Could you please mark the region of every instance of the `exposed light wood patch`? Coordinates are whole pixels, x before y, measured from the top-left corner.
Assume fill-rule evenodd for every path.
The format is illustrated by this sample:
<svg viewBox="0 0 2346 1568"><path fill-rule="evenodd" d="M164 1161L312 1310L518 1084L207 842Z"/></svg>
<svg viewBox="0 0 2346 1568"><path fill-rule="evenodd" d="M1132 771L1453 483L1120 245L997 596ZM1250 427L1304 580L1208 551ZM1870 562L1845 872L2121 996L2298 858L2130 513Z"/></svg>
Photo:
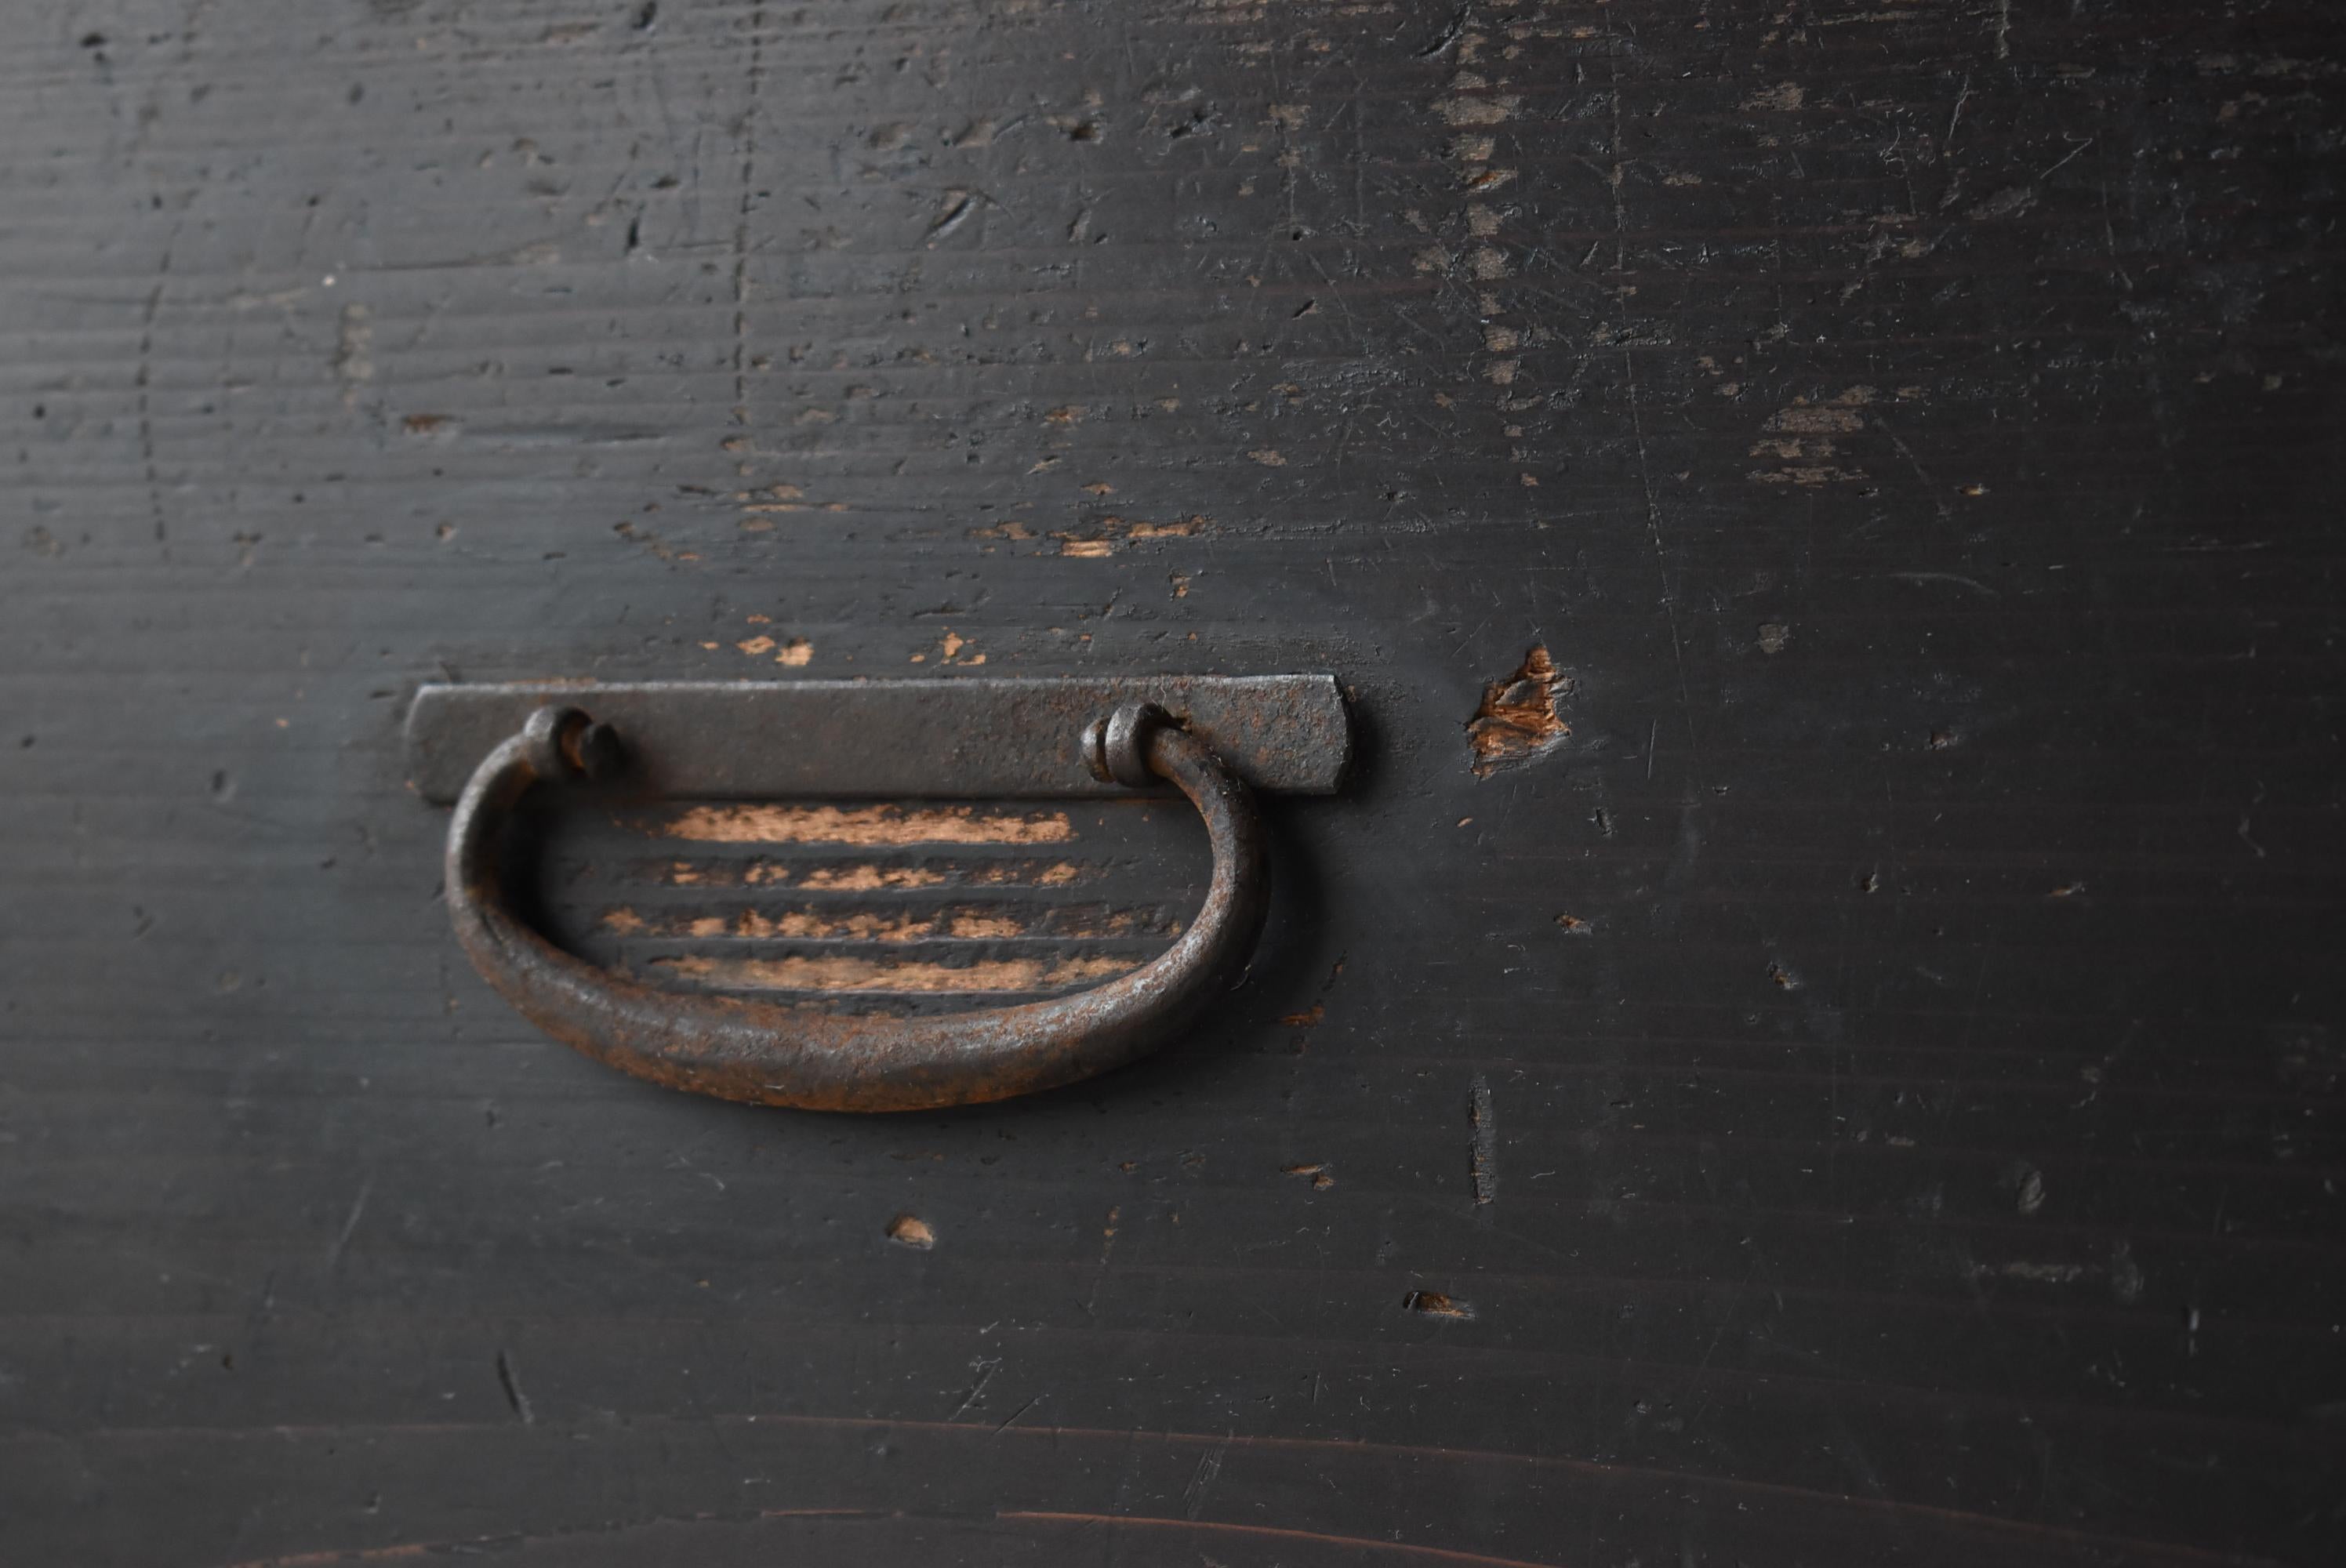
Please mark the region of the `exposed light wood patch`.
<svg viewBox="0 0 2346 1568"><path fill-rule="evenodd" d="M677 859L658 867L654 879L667 886L722 887L791 886L815 891L913 891L947 886L1008 886L1064 887L1103 869L1064 860L1027 860L892 866L866 861L803 866L761 859L737 860Z"/></svg>
<svg viewBox="0 0 2346 1568"><path fill-rule="evenodd" d="M981 940L1008 938L1025 934L1029 927L1019 918L1011 914L964 913L948 918L948 930L951 936L965 940Z"/></svg>
<svg viewBox="0 0 2346 1568"><path fill-rule="evenodd" d="M1165 933L1179 925L1158 911L1085 905L1034 908L954 907L913 912L898 911L745 909L730 914L704 912L651 916L628 905L607 909L597 921L603 931L622 937L903 942L933 940L990 941L1028 938L1107 938Z"/></svg>
<svg viewBox="0 0 2346 1568"><path fill-rule="evenodd" d="M690 955L653 960L653 966L675 975L728 989L877 993L886 992L969 993L1050 990L1107 980L1138 966L1141 960L1111 956L996 959L959 965L923 962L895 962L858 957L796 956L769 959L726 959Z"/></svg>
<svg viewBox="0 0 2346 1568"><path fill-rule="evenodd" d="M1484 778L1504 767L1541 756L1562 743L1571 733L1556 709L1573 684L1555 665L1545 645L1532 647L1516 672L1486 687L1481 704L1466 726L1474 773Z"/></svg>
<svg viewBox="0 0 2346 1568"><path fill-rule="evenodd" d="M888 1239L902 1246L923 1251L934 1248L936 1238L933 1227L923 1219L909 1214L900 1214L890 1221L885 1230Z"/></svg>
<svg viewBox="0 0 2346 1568"><path fill-rule="evenodd" d="M1076 836L1065 812L1005 813L979 811L971 808L905 809L891 805L850 808L772 804L696 807L661 825L667 836L685 840L746 843L780 842L882 845L932 843L1055 843L1070 841Z"/></svg>
<svg viewBox="0 0 2346 1568"><path fill-rule="evenodd" d="M811 868L798 878L798 884L805 888L842 891L871 891L920 888L939 885L946 881L946 873L933 867L883 867L869 864ZM790 869L769 862L757 862L748 868L743 880L751 885L780 883L790 881Z"/></svg>
<svg viewBox="0 0 2346 1568"><path fill-rule="evenodd" d="M699 915L649 920L633 909L622 907L606 911L599 922L605 931L622 936L648 935L657 937L840 940L898 942L924 940L940 934L941 918L934 916L883 915L866 911L828 916L806 911L770 914L752 910L731 915Z"/></svg>

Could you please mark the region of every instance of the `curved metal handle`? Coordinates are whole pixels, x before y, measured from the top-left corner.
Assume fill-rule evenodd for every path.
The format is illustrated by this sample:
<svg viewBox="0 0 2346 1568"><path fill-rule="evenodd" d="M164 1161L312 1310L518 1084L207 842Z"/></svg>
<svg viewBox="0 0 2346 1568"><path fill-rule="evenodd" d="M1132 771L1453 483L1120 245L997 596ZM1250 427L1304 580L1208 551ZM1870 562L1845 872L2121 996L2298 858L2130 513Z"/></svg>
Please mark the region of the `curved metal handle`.
<svg viewBox="0 0 2346 1568"><path fill-rule="evenodd" d="M1165 1041L1240 974L1264 921L1268 883L1265 834L1250 789L1220 759L1152 705L1130 704L1086 730L1086 752L1095 772L1133 785L1161 778L1178 787L1204 818L1214 854L1210 883L1201 911L1171 948L1146 965L1088 992L1004 1009L914 1019L843 1015L808 1006L661 991L597 968L559 949L516 917L502 895L497 849L507 811L532 785L615 769L620 750L616 734L576 708L543 707L478 765L452 819L446 860L446 900L457 939L484 979L532 1023L592 1058L656 1083L736 1101L828 1110L920 1110L993 1101L1077 1081L1134 1060Z"/></svg>

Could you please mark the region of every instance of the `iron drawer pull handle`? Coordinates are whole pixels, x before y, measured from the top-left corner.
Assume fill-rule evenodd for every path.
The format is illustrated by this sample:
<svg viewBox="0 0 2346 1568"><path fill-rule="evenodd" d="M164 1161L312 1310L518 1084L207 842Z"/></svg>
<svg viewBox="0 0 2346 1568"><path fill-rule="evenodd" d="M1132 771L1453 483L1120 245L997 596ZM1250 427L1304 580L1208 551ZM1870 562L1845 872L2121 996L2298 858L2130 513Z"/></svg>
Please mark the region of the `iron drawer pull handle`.
<svg viewBox="0 0 2346 1568"><path fill-rule="evenodd" d="M988 1102L1074 1082L1135 1060L1165 1041L1242 973L1268 907L1265 833L1250 788L1215 753L1152 704L1127 704L1086 729L1085 757L1096 775L1132 786L1164 779L1178 787L1205 819L1214 862L1202 910L1169 950L1145 965L1088 991L1005 1009L914 1018L852 1016L801 1005L658 990L594 966L556 946L518 917L502 895L498 850L507 812L532 786L613 771L621 762L618 737L576 708L544 706L477 766L455 807L446 854L446 900L457 939L484 979L533 1024L592 1058L656 1083L736 1101L828 1110L916 1110Z"/></svg>

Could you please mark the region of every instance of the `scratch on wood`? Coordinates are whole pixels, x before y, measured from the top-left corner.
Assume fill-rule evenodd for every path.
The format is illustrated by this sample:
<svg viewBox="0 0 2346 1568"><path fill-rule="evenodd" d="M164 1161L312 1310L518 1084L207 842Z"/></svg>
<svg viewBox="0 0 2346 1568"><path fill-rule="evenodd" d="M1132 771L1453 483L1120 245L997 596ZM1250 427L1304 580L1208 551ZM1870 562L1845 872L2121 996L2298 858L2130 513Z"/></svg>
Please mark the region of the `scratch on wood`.
<svg viewBox="0 0 2346 1568"><path fill-rule="evenodd" d="M178 230L175 227L161 253L156 279L144 304L135 379L139 449L155 542L160 545L168 541L168 528L156 462L154 433L151 407L152 356L156 324L169 278Z"/></svg>
<svg viewBox="0 0 2346 1568"><path fill-rule="evenodd" d="M1884 574L1886 577L1894 580L1920 583L1945 582L1964 587L1990 598L2001 598L1999 591L1971 577L1951 573L1924 571L1902 571Z"/></svg>
<svg viewBox="0 0 2346 1568"><path fill-rule="evenodd" d="M1125 1512L1112 1514L1029 1510L1004 1510L995 1514L1000 1520L1046 1522L1113 1528L1119 1531L1150 1527L1209 1532L1231 1535L1354 1548L1362 1553L1389 1553L1426 1562L1457 1564L1462 1568L1549 1568L1549 1564L1525 1559L1504 1558L1476 1552L1412 1544L1373 1537L1341 1535L1305 1529L1227 1522L1149 1517Z"/></svg>
<svg viewBox="0 0 2346 1568"><path fill-rule="evenodd" d="M1015 1410L993 1429L993 1434L997 1436L1015 1423L1017 1420L1042 1401L1046 1395L1038 1392Z"/></svg>
<svg viewBox="0 0 2346 1568"><path fill-rule="evenodd" d="M1470 1125L1470 1174L1474 1202L1478 1207L1490 1205L1495 1197L1498 1180L1496 1166L1496 1127L1491 1093L1486 1078L1478 1073L1471 1080L1468 1105Z"/></svg>
<svg viewBox="0 0 2346 1568"><path fill-rule="evenodd" d="M1227 1451L1225 1444L1210 1450L1200 1458L1183 1493L1183 1517L1193 1521L1198 1518L1208 1490L1219 1476Z"/></svg>
<svg viewBox="0 0 2346 1568"><path fill-rule="evenodd" d="M1680 694L1682 718L1688 731L1689 747L1698 750L1690 688L1687 674L1683 638L1677 615L1678 596L1672 586L1662 533L1660 510L1652 483L1644 430L1635 356L1624 352L1621 358L1634 449L1648 533L1659 580L1660 598L1672 642L1673 661ZM1617 272L1620 268L1619 254L1620 240L1617 240ZM1618 97L1616 103L1617 141Z"/></svg>
<svg viewBox="0 0 2346 1568"><path fill-rule="evenodd" d="M1000 1358L980 1358L971 1363L972 1369L975 1374L961 1402L948 1418L948 1421L954 1421L972 1409L982 1397L987 1385L1001 1365Z"/></svg>
<svg viewBox="0 0 2346 1568"><path fill-rule="evenodd" d="M932 248L960 228L976 208L976 199L969 191L959 189L949 189L944 194L945 207L930 225L926 243Z"/></svg>
<svg viewBox="0 0 2346 1568"><path fill-rule="evenodd" d="M748 22L751 34L748 69L748 102L743 114L741 185L733 246L733 339L731 366L734 394L732 414L736 424L747 425L747 305L749 294L750 222L756 198L757 118L762 85L765 7L754 7Z"/></svg>
<svg viewBox="0 0 2346 1568"><path fill-rule="evenodd" d="M520 1382L516 1361L508 1349L501 1348L496 1354L495 1364L498 1380L507 1402L520 1421L525 1425L535 1425L534 1409Z"/></svg>
<svg viewBox="0 0 2346 1568"><path fill-rule="evenodd" d="M327 1259L330 1270L337 1266L362 1216L372 1191L372 1178L371 1173L363 1181L341 1228L330 1248Z"/></svg>

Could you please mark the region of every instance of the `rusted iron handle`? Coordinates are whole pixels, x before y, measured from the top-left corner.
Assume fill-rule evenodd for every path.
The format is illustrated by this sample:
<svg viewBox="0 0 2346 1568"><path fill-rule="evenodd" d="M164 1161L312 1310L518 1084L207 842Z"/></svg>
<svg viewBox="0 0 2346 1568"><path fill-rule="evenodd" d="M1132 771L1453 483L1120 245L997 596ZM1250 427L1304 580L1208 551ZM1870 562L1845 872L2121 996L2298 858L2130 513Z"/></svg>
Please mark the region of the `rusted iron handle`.
<svg viewBox="0 0 2346 1568"><path fill-rule="evenodd" d="M1268 863L1263 829L1250 790L1215 754L1153 707L1129 704L1086 732L1086 752L1096 771L1130 784L1160 778L1178 787L1205 819L1214 859L1205 905L1172 947L1147 965L1087 992L999 1010L918 1018L852 1017L802 1005L656 990L566 954L518 919L502 895L498 847L508 811L531 786L612 771L621 764L617 737L575 708L543 707L477 766L454 809L446 858L447 904L458 941L483 977L524 1016L553 1037L608 1065L669 1086L748 1103L843 1111L920 1110L987 1102L1075 1082L1132 1061L1165 1042L1242 973L1267 911Z"/></svg>

